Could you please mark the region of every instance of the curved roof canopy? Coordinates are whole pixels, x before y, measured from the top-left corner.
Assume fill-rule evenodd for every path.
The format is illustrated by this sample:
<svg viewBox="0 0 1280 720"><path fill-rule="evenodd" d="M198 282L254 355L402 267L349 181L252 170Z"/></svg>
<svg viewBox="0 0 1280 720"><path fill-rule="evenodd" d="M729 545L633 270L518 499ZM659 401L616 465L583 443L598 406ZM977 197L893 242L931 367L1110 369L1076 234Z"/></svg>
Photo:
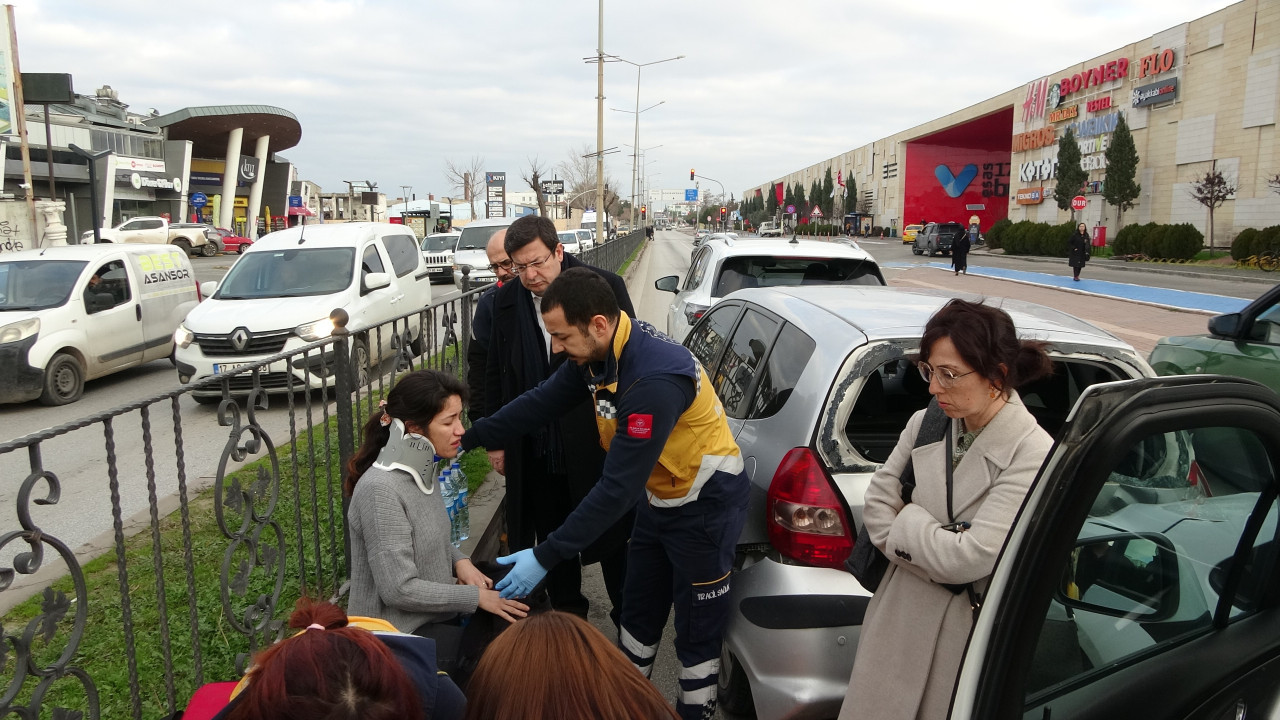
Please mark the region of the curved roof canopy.
<svg viewBox="0 0 1280 720"><path fill-rule="evenodd" d="M296 116L284 109L266 105L228 105L192 107L147 120L146 125L166 129L168 140L192 140L194 155L198 157L220 157L226 154L228 133L236 128L243 128L243 146L252 154L252 141L269 134L269 153L277 153L297 145L301 138L301 126Z"/></svg>

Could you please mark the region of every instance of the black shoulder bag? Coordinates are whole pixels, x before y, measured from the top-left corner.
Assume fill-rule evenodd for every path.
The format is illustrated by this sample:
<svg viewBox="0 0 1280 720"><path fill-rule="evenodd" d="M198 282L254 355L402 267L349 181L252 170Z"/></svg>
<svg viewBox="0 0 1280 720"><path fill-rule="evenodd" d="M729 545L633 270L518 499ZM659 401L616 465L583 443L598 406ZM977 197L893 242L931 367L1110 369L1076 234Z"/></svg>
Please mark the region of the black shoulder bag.
<svg viewBox="0 0 1280 720"><path fill-rule="evenodd" d="M966 522L957 522L954 517L953 504L953 439L949 427L946 436L946 494L948 518L949 524L945 527L953 532L965 532L970 525ZM955 594L967 592L975 622L981 606L981 599L973 588L973 582L961 584L939 583Z"/></svg>
<svg viewBox="0 0 1280 720"><path fill-rule="evenodd" d="M853 548L844 566L864 588L874 594L889 566L889 561L882 551L871 542L864 522L859 532ZM943 439L948 434L949 418L942 412L935 397L928 405L913 447L917 448ZM910 456L899 478L901 486L900 496L904 503L910 503L916 485L912 461Z"/></svg>

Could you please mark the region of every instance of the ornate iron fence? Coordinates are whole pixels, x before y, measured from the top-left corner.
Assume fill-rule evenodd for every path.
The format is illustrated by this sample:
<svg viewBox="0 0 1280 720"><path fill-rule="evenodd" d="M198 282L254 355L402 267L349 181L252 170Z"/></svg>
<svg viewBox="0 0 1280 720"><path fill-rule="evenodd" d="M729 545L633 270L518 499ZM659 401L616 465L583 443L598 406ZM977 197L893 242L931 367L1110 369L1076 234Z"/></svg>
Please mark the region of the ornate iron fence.
<svg viewBox="0 0 1280 720"><path fill-rule="evenodd" d="M0 606L5 610L0 663L7 686L0 698L0 716L72 718L162 718L179 711L193 690L206 682L237 678L252 653L282 636L295 597L340 597L348 571L341 480L364 421L402 372L430 367L464 375L472 312L481 287L374 327L348 329L345 311L335 309L333 336L196 384L161 393L0 444L0 477L21 475L13 511L17 529L0 534ZM645 239L641 231L582 253L585 262L616 271ZM195 464L216 469L211 478L191 477L192 454L209 447L211 428L221 445L216 455ZM97 557L79 556L73 548L100 533L110 548ZM99 445L102 460L88 464L65 457Z"/></svg>

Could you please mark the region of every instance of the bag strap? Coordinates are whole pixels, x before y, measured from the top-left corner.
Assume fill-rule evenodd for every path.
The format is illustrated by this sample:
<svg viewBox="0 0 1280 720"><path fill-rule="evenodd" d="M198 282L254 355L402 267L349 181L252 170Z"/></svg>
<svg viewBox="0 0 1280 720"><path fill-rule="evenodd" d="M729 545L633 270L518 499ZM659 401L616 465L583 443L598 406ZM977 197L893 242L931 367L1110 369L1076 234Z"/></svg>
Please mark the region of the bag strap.
<svg viewBox="0 0 1280 720"><path fill-rule="evenodd" d="M954 517L953 504L953 472L954 468L953 455L953 433L947 431L945 436L946 446L945 466L946 470L946 497L948 521L952 526L957 525ZM975 623L981 607L981 598L977 595L972 582L966 583L963 587L967 594L971 605L971 609ZM964 530L955 530L962 533ZM967 523L963 526L967 528Z"/></svg>
<svg viewBox="0 0 1280 720"><path fill-rule="evenodd" d="M940 441L947 433L949 425L949 419L941 409L935 396L930 401L927 407L913 447L917 448ZM912 459L909 455L907 464L900 475L901 488L900 495L904 503L910 503L916 486Z"/></svg>

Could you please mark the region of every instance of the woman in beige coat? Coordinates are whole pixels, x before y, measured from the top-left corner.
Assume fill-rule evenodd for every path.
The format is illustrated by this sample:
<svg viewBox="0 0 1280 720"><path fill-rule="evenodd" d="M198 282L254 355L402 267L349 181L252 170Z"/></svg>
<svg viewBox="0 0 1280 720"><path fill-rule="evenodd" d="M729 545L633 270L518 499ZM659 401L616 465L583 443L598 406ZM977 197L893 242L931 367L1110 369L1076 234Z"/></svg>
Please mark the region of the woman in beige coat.
<svg viewBox="0 0 1280 720"><path fill-rule="evenodd" d="M954 299L931 317L922 339L918 368L949 421L953 452L948 459L946 440L913 449L925 410L910 419L889 459L873 477L865 497L864 518L871 541L887 555L891 564L869 605L861 632L854 668L839 718L901 720L945 718L973 618L969 588L946 588L970 583L974 598L981 598L1015 515L1053 441L1021 403L1015 388L1053 371L1043 343L1018 341L1012 321L1004 310ZM903 502L899 477L911 458L916 486L908 504ZM953 490L949 514L946 481L946 462L953 462Z"/></svg>

